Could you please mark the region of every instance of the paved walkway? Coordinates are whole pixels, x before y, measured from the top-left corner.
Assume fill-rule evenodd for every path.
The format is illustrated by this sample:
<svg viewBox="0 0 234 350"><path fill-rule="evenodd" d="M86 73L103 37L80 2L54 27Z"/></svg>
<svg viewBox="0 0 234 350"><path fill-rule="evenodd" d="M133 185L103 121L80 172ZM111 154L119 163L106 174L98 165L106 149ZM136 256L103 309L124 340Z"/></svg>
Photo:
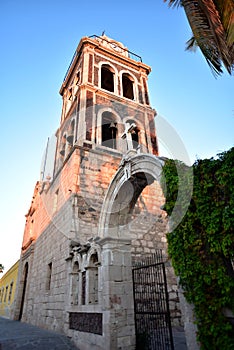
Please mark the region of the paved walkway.
<svg viewBox="0 0 234 350"><path fill-rule="evenodd" d="M187 350L186 340L184 331L182 327L173 327L172 329L173 335L174 349L177 350Z"/></svg>
<svg viewBox="0 0 234 350"><path fill-rule="evenodd" d="M67 337L57 333L50 331L45 330L22 322L17 321L13 321L5 318L0 317L0 350L78 350L73 344Z"/></svg>
<svg viewBox="0 0 234 350"><path fill-rule="evenodd" d="M65 336L54 332L45 330L23 322L15 321L0 317L0 350L78 350L76 346ZM180 328L173 328L173 334L175 350L187 350L185 338L183 330Z"/></svg>

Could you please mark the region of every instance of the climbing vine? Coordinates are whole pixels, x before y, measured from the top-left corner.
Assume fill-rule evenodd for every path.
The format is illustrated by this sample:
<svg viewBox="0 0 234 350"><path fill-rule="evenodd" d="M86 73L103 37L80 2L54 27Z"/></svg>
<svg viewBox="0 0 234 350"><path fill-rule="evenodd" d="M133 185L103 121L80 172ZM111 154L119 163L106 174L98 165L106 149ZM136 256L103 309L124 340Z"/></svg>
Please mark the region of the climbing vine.
<svg viewBox="0 0 234 350"><path fill-rule="evenodd" d="M234 147L228 151L219 154L214 158L195 161L193 168L193 191L189 207L181 222L173 231L168 233L168 250L175 272L179 277L180 283L184 290L187 301L193 304L198 328L198 340L203 350L229 350L234 349L234 271L233 267L234 257ZM164 208L170 217L175 206L179 207L178 203L179 169L187 168L181 161L165 160L163 187L166 200ZM185 194L191 178L183 183Z"/></svg>

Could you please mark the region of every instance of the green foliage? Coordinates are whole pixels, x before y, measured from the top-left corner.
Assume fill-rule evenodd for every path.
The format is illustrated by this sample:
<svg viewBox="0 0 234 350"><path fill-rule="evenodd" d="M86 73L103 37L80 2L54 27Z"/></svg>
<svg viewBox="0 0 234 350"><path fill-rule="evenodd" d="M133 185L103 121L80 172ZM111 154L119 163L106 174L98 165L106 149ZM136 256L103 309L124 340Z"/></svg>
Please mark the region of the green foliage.
<svg viewBox="0 0 234 350"><path fill-rule="evenodd" d="M193 165L194 182L193 192L189 207L181 222L173 231L168 233L168 250L176 273L184 290L187 301L194 305L198 329L198 339L201 345L201 349L208 350L234 349L234 328L229 319L225 315L225 309L234 312L234 272L233 268L234 254L234 147L228 151L220 154L215 158L199 160ZM178 202L178 191L180 178L178 169L186 169L185 165L179 161L167 160L164 167L164 192L166 201L164 209L170 216Z"/></svg>

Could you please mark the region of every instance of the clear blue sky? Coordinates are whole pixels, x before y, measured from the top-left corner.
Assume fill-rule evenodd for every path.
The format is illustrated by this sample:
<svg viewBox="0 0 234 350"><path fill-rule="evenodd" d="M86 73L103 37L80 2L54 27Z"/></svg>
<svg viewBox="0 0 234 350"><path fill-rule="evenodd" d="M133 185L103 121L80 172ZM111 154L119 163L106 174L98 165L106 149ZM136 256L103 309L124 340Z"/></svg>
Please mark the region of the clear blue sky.
<svg viewBox="0 0 234 350"><path fill-rule="evenodd" d="M58 92L71 59L81 37L95 34L100 36L104 29L106 35L124 44L130 50L141 56L144 62L152 67L152 72L149 77L149 85L151 105L174 129L184 144L192 163L198 158L209 158L222 151L230 149L233 145L234 117L233 78L226 73L217 79L213 77L208 66L199 51L194 54L185 51L185 42L192 36L183 9L169 9L163 0L127 1L120 0L116 1L42 0L38 1L28 0L0 0L0 23L1 43L0 66L1 90L1 158L0 189L1 193L0 210L0 262L8 269L19 259L26 214L30 204L35 182L39 179L41 160L47 139L58 128L61 114L61 98Z"/></svg>

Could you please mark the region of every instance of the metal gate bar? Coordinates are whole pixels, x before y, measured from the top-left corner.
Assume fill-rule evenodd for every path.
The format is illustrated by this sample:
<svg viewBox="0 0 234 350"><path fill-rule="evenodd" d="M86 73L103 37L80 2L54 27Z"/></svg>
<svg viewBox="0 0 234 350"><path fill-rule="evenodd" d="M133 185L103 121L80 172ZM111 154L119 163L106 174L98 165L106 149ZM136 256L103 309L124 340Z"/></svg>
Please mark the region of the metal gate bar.
<svg viewBox="0 0 234 350"><path fill-rule="evenodd" d="M166 277L165 265L163 261L161 251L159 251L152 256L148 257L133 267L133 281L135 317L136 339L136 350L152 350L156 349L161 350L174 350L172 331L170 317L168 295Z"/></svg>

